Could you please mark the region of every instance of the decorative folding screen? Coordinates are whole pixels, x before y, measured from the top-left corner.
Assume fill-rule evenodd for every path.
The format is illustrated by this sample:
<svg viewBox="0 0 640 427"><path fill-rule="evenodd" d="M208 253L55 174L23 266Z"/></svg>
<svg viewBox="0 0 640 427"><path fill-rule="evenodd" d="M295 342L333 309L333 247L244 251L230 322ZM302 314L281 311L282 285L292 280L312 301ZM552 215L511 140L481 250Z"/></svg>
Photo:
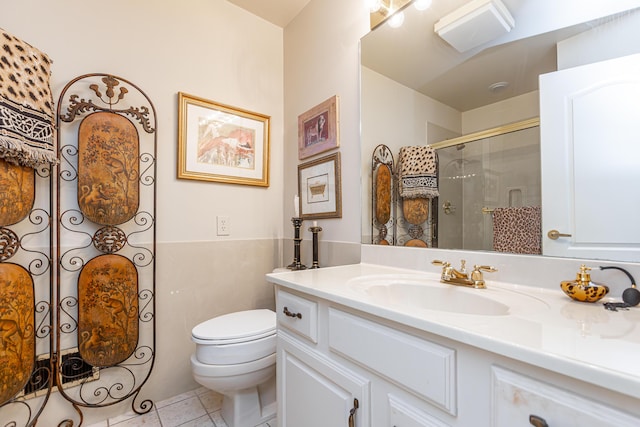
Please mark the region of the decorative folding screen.
<svg viewBox="0 0 640 427"><path fill-rule="evenodd" d="M105 74L89 74L75 78L63 89L58 106L59 157L60 163L57 178L57 276L56 349L78 348L75 355L66 359L58 358L56 371L60 393L76 407L99 407L111 405L132 397L132 410L143 414L151 409L151 401L137 402L139 391L150 375L155 355L155 224L156 116L152 103L142 91L132 83L119 77ZM100 374L88 377L76 387L64 388L59 386L76 375L74 367L88 365L98 369Z"/></svg>
<svg viewBox="0 0 640 427"><path fill-rule="evenodd" d="M65 86L58 101L57 118L58 166L39 166L36 170L0 160L0 420L7 425L32 426L36 424L55 387L69 403L78 416L56 421L55 425L82 425L83 408L99 408L131 399L132 409L138 413L147 413L153 406L151 401L138 399L142 387L149 378L155 359L155 285L156 113L150 99L133 82L108 74L87 74L74 79Z"/></svg>

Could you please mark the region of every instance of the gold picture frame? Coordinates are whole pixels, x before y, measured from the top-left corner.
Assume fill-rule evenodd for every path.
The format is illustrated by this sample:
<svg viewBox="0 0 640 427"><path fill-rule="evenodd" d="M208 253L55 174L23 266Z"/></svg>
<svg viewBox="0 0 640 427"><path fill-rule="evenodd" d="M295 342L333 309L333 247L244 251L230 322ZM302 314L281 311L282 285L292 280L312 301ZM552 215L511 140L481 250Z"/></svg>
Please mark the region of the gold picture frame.
<svg viewBox="0 0 640 427"><path fill-rule="evenodd" d="M236 184L269 187L270 116L234 107L184 93L179 91L178 96L179 105L178 140L178 178Z"/></svg>
<svg viewBox="0 0 640 427"><path fill-rule="evenodd" d="M341 201L341 182L340 153L335 153L328 156L298 165L298 191L300 203L300 217L304 219L342 218Z"/></svg>
<svg viewBox="0 0 640 427"><path fill-rule="evenodd" d="M325 101L302 114L298 118L298 152L300 160L339 147L339 118L338 105L339 97L336 95Z"/></svg>

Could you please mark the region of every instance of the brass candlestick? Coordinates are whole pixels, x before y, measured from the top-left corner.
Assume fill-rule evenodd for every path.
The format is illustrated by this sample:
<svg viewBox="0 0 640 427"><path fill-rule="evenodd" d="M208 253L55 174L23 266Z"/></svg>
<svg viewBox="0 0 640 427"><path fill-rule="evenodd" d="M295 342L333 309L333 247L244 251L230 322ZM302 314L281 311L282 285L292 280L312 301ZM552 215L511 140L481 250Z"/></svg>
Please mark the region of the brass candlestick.
<svg viewBox="0 0 640 427"><path fill-rule="evenodd" d="M322 229L322 228L316 225L313 226L308 229L312 232L313 255L313 262L311 267L309 268L314 269L319 268L319 264L318 259L319 259L318 240L318 233L323 230Z"/></svg>
<svg viewBox="0 0 640 427"><path fill-rule="evenodd" d="M307 268L305 265L301 264L300 259L300 244L302 240L300 236L300 228L303 221L302 218L296 217L292 217L292 222L294 226L294 261L286 268L293 270L303 270Z"/></svg>

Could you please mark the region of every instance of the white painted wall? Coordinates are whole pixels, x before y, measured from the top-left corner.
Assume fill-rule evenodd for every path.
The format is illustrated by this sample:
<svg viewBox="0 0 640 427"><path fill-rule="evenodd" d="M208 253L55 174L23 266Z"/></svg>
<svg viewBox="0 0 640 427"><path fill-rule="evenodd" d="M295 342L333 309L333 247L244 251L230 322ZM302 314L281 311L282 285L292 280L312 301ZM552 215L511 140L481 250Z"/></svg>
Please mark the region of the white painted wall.
<svg viewBox="0 0 640 427"><path fill-rule="evenodd" d="M191 375L189 357L194 347L189 335L193 326L216 315L244 309L274 307L273 291L263 275L282 263L283 207L283 147L284 75L283 30L223 0L183 0L179 2L152 2L136 0L112 0L108 2L90 2L79 0L24 0L1 7L0 26L47 53L53 60L52 87L56 101L65 84L78 75L96 72L113 73L137 84L154 103L158 115L157 198L157 343L155 368L140 397L157 401L198 387ZM264 188L177 179L177 95L180 91L271 116L270 187ZM52 424L76 412L55 393L44 416ZM117 405L106 409L85 411L85 425L127 411L129 405ZM215 215L228 215L231 221L231 236L216 237Z"/></svg>
<svg viewBox="0 0 640 427"><path fill-rule="evenodd" d="M558 70L619 57L640 52L637 41L640 36L640 10L626 12L595 28L558 43Z"/></svg>
<svg viewBox="0 0 640 427"><path fill-rule="evenodd" d="M3 8L0 26L44 51L53 59L52 83L55 101L65 83L78 75L94 72L106 72L121 76L139 85L152 100L158 113L158 240L179 242L242 239L273 238L280 235L282 213L277 202L282 197L283 73L282 29L256 17L224 0L187 0L179 2L162 2L162 8L143 1L116 0L99 9L82 0L25 0ZM177 95L179 91L272 116L271 143L271 184L268 189L176 179L177 149ZM230 215L232 233L230 237L216 237L214 219L217 214ZM258 216L252 207L266 206Z"/></svg>
<svg viewBox="0 0 640 427"><path fill-rule="evenodd" d="M462 133L467 134L524 120L537 117L539 116L539 97L538 90L517 96L468 111L462 113Z"/></svg>
<svg viewBox="0 0 640 427"><path fill-rule="evenodd" d="M299 115L334 95L339 95L340 145L342 180L342 219L326 219L317 221L323 229L319 238L324 242L344 242L353 243L348 260L359 260L359 251L361 214L360 201L361 188L360 163L360 146L359 39L369 31L369 16L362 0L313 0L284 30L285 125L284 172L284 220L285 236L292 237L294 232L289 218L293 215L293 198L297 191L297 165L333 153L327 152L299 161L297 151L297 119ZM308 242L312 234L307 231L309 224L303 223L303 238ZM335 249L331 246L321 247L321 254ZM289 248L288 244L285 248L285 257Z"/></svg>

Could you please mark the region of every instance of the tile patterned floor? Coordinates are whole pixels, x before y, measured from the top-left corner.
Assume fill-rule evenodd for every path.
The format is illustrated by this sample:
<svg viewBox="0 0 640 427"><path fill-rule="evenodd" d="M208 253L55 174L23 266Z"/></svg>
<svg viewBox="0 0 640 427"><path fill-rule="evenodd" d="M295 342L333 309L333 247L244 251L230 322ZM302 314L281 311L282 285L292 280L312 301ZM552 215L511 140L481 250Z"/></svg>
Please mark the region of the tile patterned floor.
<svg viewBox="0 0 640 427"><path fill-rule="evenodd" d="M135 427L139 426L162 427L228 427L221 416L222 395L202 387L198 389L158 402L150 412L144 415L138 415L133 412L127 413L100 423L94 424L88 427ZM256 427L275 427L277 421L273 419Z"/></svg>

